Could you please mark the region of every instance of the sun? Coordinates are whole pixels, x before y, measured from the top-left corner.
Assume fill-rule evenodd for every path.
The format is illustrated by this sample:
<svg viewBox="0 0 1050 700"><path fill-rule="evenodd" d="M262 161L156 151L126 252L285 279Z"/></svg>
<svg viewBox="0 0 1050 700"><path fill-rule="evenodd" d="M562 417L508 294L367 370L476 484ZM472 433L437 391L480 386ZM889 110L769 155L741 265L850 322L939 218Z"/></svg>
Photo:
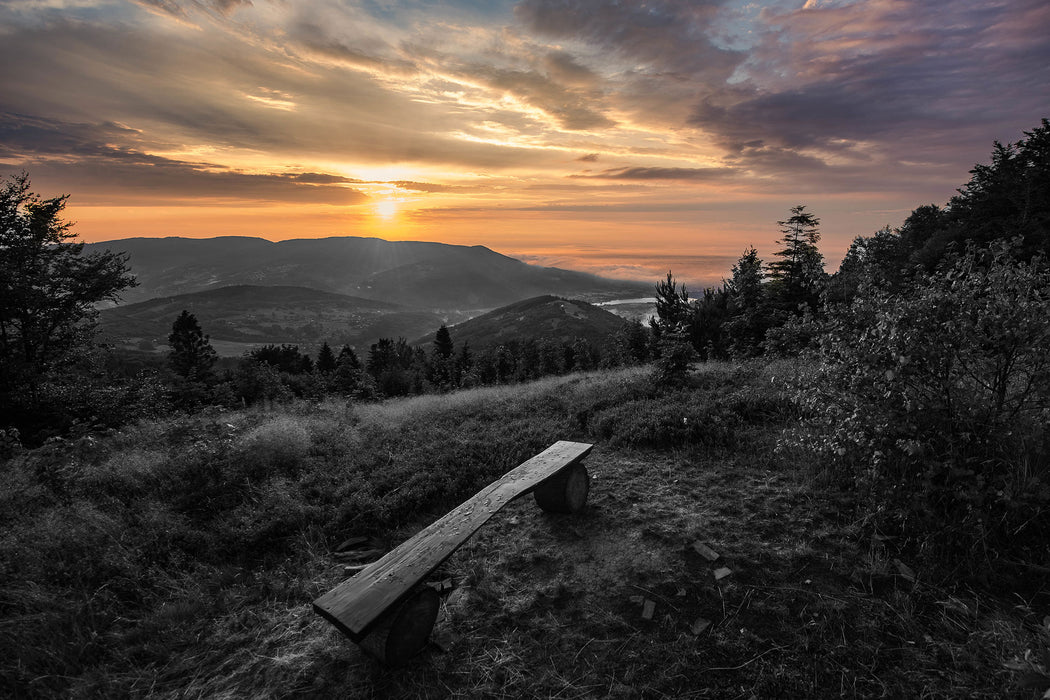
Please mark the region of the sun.
<svg viewBox="0 0 1050 700"><path fill-rule="evenodd" d="M375 206L376 213L382 220L389 221L393 219L397 213L398 209L398 203L392 199L385 199L377 202Z"/></svg>

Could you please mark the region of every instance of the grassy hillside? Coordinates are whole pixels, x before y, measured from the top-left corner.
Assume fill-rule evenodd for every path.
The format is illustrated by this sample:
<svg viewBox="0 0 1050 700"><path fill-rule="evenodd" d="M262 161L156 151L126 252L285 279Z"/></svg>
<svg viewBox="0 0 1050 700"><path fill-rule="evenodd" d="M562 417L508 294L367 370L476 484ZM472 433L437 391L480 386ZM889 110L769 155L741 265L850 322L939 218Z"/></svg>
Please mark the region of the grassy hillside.
<svg viewBox="0 0 1050 700"><path fill-rule="evenodd" d="M271 411L220 411L133 426L112 434L51 443L0 462L0 697L620 697L1035 697L1050 638L1045 578L1006 578L995 587L961 576L948 577L927 559L869 531L853 518L850 495L838 493L776 444L800 417L782 379L797 367L708 364L678 387L661 388L646 369L557 377L534 383L372 404L300 404ZM590 506L576 517L544 514L527 498L506 508L437 573L457 586L445 599L433 644L406 667L392 672L377 665L310 610L310 601L342 579L345 560L334 550L349 536L368 535L383 548L396 545L484 485L559 438L597 443L587 463L593 479ZM710 564L692 545L699 540L720 553ZM656 605L651 620L642 616L646 599ZM717 581L712 572L722 565L732 572Z"/></svg>
<svg viewBox="0 0 1050 700"><path fill-rule="evenodd" d="M449 329L456 344L469 343L471 348L478 349L505 343L511 340L542 339L557 343L570 342L579 337L598 347L623 327L623 318L586 302L545 295L513 303L455 325ZM433 334L418 339L417 345L433 341Z"/></svg>
<svg viewBox="0 0 1050 700"><path fill-rule="evenodd" d="M104 310L101 314L102 336L113 341L131 344L144 340L164 345L174 320L183 309L193 313L219 350L231 346L239 355L248 344L295 343L311 347L324 341L366 347L381 337L412 337L438 327L446 318L430 312L406 308L395 304L300 287L241 285L218 288L203 292L158 298Z"/></svg>

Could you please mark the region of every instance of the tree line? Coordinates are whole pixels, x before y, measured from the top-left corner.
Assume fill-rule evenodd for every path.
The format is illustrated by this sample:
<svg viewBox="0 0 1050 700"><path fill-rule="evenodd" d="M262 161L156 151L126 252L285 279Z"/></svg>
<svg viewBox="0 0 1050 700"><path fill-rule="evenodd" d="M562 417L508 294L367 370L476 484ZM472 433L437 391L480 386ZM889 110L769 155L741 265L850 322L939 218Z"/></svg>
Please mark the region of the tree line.
<svg viewBox="0 0 1050 700"><path fill-rule="evenodd" d="M439 392L486 385L520 382L556 374L647 363L652 354L649 330L639 321L629 321L599 349L585 339L557 342L547 339L523 338L473 351L467 342L457 346L445 324L438 329L429 348L412 346L404 339L381 338L370 346L363 359L347 344L336 353L327 342L321 344L315 359L292 344L266 345L246 352L235 369L214 372L217 356L194 315L185 310L174 322L169 339L169 366L176 376L170 393L175 404L183 408L195 408L206 404L245 405L265 401L283 401L299 398L321 399L330 396L370 399Z"/></svg>
<svg viewBox="0 0 1050 700"><path fill-rule="evenodd" d="M681 372L692 360L741 359L767 355L796 355L814 342L816 320L876 289L897 294L921 285L924 277L950 265L968 249L992 246L995 241L1010 240L1011 257L1019 262L1046 258L1050 251L1050 124L1047 120L1016 143L995 143L990 164L978 164L971 171L971 178L944 207L933 204L916 207L899 228L886 227L869 236L856 236L836 273L827 274L819 247L819 219L802 204L791 208L789 217L777 223L782 234L772 262L764 262L753 245L747 248L731 269L731 275L720 286L704 289L699 297L691 299L686 289L678 284L671 273L657 285L657 315L651 327L669 371Z"/></svg>

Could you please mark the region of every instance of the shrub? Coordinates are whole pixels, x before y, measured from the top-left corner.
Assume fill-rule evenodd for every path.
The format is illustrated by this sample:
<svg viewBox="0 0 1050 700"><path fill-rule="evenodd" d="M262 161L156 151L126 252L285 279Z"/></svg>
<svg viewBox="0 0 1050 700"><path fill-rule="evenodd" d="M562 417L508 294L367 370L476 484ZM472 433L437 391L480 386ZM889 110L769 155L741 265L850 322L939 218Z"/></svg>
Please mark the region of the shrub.
<svg viewBox="0 0 1050 700"><path fill-rule="evenodd" d="M991 547L1020 549L1028 546L1043 549L1050 534L1050 478L1047 423L1050 418L1050 274L1040 262L1018 263L1011 258L1009 245L1001 243L983 250L972 249L952 259L939 272L919 279L913 289L901 294L874 292L859 295L851 306L832 313L821 339L814 382L799 383L799 398L809 415L808 427L795 436L795 445L820 453L846 486L858 490L864 515L876 524L911 536L945 554L988 552Z"/></svg>
<svg viewBox="0 0 1050 700"><path fill-rule="evenodd" d="M252 429L244 435L239 444L239 457L252 472L265 474L272 471L293 472L301 465L308 453L311 445L310 435L300 420L289 416L281 416L267 421Z"/></svg>
<svg viewBox="0 0 1050 700"><path fill-rule="evenodd" d="M699 358L693 346L683 334L674 332L666 332L659 342L659 355L655 362L656 374L657 381L663 384L673 385L681 382L687 375L691 364Z"/></svg>

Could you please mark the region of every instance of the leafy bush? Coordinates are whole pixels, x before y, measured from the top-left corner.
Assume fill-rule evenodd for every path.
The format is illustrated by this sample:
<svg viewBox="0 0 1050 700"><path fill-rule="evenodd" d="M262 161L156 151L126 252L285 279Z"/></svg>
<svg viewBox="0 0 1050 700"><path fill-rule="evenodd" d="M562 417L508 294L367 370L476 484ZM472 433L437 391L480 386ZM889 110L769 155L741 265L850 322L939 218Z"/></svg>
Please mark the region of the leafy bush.
<svg viewBox="0 0 1050 700"><path fill-rule="evenodd" d="M726 448L748 439L747 427L778 422L786 416L790 405L776 390L754 386L753 368L747 367L731 372L709 363L705 367L706 371L690 377L674 390L641 384L625 387L597 403L588 413L591 433L615 446L654 448L690 446Z"/></svg>
<svg viewBox="0 0 1050 700"><path fill-rule="evenodd" d="M697 360L698 356L693 346L683 334L668 332L658 342L659 355L655 361L656 375L657 381L663 384L673 385L680 382L686 377L691 363Z"/></svg>
<svg viewBox="0 0 1050 700"><path fill-rule="evenodd" d="M239 456L254 472L266 474L272 471L292 472L304 461L309 451L311 443L310 435L299 419L285 415L271 419L252 429L241 438L239 446Z"/></svg>
<svg viewBox="0 0 1050 700"><path fill-rule="evenodd" d="M1001 243L986 249L966 251L901 295L875 291L859 295L850 306L830 315L822 338L814 377L799 382L799 399L810 415L807 429L795 435L795 445L821 453L845 485L859 490L865 515L878 525L909 535L945 554L1033 547L1044 551L1050 532L1050 442L1050 273L1038 260L1030 264L1015 262L1009 244Z"/></svg>

